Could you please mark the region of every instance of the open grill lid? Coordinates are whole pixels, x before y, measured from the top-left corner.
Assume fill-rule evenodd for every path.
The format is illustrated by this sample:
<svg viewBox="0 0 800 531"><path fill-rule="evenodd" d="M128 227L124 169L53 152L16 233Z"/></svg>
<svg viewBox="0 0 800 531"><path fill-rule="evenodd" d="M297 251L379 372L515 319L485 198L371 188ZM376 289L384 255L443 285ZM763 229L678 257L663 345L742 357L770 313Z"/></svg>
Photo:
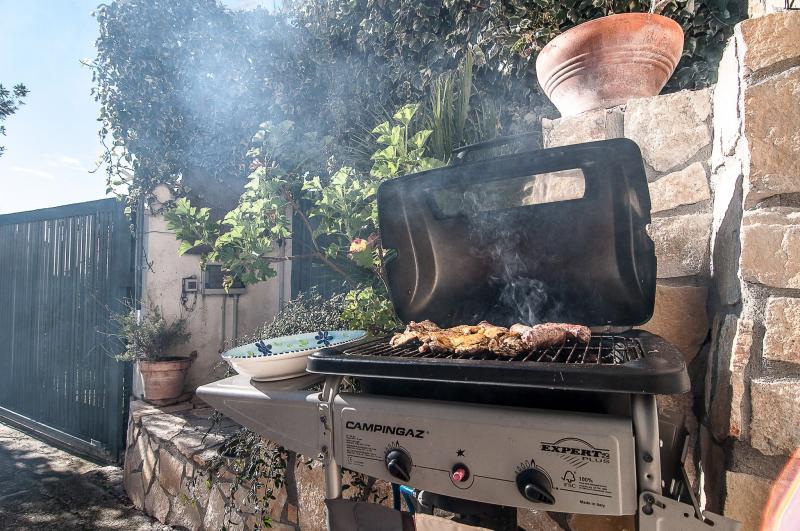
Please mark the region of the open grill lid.
<svg viewBox="0 0 800 531"><path fill-rule="evenodd" d="M381 243L389 251L385 263L390 296L402 321L429 319L444 327L487 320L496 324L551 322L568 322L596 326L631 326L645 323L652 315L655 294L656 262L653 243L645 230L650 220L650 198L639 146L626 138L602 141L526 152L431 170L383 182L377 193Z"/></svg>

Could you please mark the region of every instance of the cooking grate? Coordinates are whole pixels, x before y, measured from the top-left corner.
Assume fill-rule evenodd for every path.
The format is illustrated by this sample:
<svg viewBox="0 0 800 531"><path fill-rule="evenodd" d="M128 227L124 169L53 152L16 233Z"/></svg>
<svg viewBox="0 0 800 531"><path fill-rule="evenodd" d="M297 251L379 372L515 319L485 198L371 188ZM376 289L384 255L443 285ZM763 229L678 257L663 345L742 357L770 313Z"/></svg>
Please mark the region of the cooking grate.
<svg viewBox="0 0 800 531"><path fill-rule="evenodd" d="M645 357L641 343L636 339L615 335L593 335L589 343L582 344L570 341L559 346L523 352L514 357L500 356L487 351L470 354L459 354L444 352L419 352L418 348L421 343L417 341L396 348L389 346L386 336L342 350L344 355L371 356L390 356L394 358L433 359L450 359L484 361L502 361L510 363L529 363L533 362L606 365L617 365Z"/></svg>
<svg viewBox="0 0 800 531"><path fill-rule="evenodd" d="M308 357L307 371L314 373L421 382L435 382L490 386L535 387L541 388L629 393L677 394L689 390L689 383L682 354L673 346L659 337L640 330L633 330L618 334L595 335L588 344L567 343L558 347L526 352L514 357L502 357L487 352L459 355L448 353L419 353L417 345L411 344L397 348L389 347L387 336L341 347L324 348Z"/></svg>

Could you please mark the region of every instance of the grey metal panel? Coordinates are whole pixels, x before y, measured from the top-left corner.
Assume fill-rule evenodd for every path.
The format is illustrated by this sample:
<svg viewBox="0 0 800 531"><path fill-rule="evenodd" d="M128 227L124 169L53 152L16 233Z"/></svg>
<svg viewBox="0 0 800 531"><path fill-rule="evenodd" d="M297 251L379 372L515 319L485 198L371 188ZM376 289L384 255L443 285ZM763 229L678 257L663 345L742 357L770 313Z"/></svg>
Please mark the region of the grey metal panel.
<svg viewBox="0 0 800 531"><path fill-rule="evenodd" d="M119 203L111 199L0 216L0 407L15 421L23 424L52 438L74 447L81 446L75 441L83 441L86 447L78 450L112 461L117 460L124 444L130 364L117 362L113 357L123 346L113 335L116 331L110 319L111 312L122 310L132 280L130 254L132 240L128 222Z"/></svg>
<svg viewBox="0 0 800 531"><path fill-rule="evenodd" d="M362 394L340 394L335 403L334 452L341 467L384 480L404 483L388 474L384 457L389 450L400 448L410 456L412 465L408 486L458 498L509 506L572 513L618 515L634 514L636 510L636 477L634 467L634 438L630 419L609 415L505 407L404 398L400 399ZM519 493L515 475L528 468L535 468L548 476L555 501L553 505L530 502ZM460 484L451 479L451 470L457 463L469 467L470 479Z"/></svg>
<svg viewBox="0 0 800 531"><path fill-rule="evenodd" d="M310 375L283 381L259 383L255 382L251 383L249 377L238 375L197 388L197 395L216 409L243 425L279 444L308 457L316 457L324 443L320 440L322 431L319 409L319 393L302 390L323 380L322 376Z"/></svg>

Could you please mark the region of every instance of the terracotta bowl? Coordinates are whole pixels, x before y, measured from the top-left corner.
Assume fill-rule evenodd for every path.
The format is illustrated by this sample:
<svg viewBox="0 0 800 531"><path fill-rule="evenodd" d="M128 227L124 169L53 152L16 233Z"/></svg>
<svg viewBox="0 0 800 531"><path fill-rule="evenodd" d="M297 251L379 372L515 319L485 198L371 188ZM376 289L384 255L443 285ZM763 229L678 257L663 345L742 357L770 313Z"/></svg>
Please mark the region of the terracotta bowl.
<svg viewBox="0 0 800 531"><path fill-rule="evenodd" d="M536 63L536 71L539 82L546 94L564 116L574 115L592 109L613 107L632 99L657 95L668 81L681 57L683 46L683 31L678 23L664 16L646 13L630 13L613 15L589 21L570 29L549 42L539 54Z"/></svg>

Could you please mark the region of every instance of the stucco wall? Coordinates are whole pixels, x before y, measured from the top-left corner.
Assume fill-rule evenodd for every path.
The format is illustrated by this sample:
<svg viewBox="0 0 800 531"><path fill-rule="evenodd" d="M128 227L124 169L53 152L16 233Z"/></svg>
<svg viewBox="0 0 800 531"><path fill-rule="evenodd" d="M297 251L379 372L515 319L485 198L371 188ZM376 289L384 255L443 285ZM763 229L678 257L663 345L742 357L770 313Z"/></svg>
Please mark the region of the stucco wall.
<svg viewBox="0 0 800 531"><path fill-rule="evenodd" d="M222 342L222 306L224 300L227 306L225 317L226 338L234 337L233 318L234 296L189 294L185 304L181 303L182 279L193 275L201 279L200 257L190 255L178 256L179 243L161 215L145 215L143 246L145 253L143 268L143 293L146 299L160 306L167 320L182 315L187 316L192 337L190 342L176 349L175 355L187 355L195 349L199 354L187 376L186 390L192 390L200 385L218 379L222 372L211 370L220 359L219 355ZM290 263L282 269L278 266L278 276L268 281L248 286L245 293L240 296L238 306L238 334L243 335L251 332L260 325L274 317L282 302L290 297ZM135 381L134 396L140 397L139 387Z"/></svg>

